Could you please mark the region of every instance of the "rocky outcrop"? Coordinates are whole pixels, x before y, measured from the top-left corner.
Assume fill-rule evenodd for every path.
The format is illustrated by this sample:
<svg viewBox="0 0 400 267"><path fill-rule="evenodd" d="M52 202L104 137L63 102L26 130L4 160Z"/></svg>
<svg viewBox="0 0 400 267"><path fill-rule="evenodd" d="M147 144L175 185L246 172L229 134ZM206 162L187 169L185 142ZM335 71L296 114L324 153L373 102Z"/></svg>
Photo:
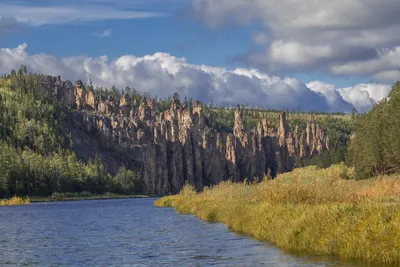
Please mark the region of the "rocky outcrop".
<svg viewBox="0 0 400 267"><path fill-rule="evenodd" d="M195 100L191 108L175 99L168 110L160 113L155 99L144 98L140 103L131 100L128 94L117 100L110 97L97 96L93 90L85 88L82 82L77 81L73 87L71 82L62 82L60 78L46 77L43 82L47 88L54 90L56 98L64 105L74 108L73 121L86 132L98 140L101 147L113 151L124 165L139 171L143 186L143 193L155 195L177 193L185 183L193 184L197 190L229 179L233 181L256 180L261 181L267 173L273 177L279 172L291 171L299 158L309 158L320 154L329 148L329 139L319 125L310 121L302 132L297 128L292 132L287 124L285 112L281 114L278 127L269 126L266 120L260 121L255 129L247 131L244 124L243 110L238 106L235 112L235 122L232 134L216 130L213 116L204 116L202 103Z"/></svg>

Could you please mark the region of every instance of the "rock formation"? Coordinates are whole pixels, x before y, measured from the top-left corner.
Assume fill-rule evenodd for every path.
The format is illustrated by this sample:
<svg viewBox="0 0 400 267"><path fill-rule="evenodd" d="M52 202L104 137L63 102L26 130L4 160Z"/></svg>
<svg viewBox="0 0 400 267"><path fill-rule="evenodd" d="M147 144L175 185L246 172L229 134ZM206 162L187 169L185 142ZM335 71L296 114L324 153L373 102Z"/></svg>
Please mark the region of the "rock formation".
<svg viewBox="0 0 400 267"><path fill-rule="evenodd" d="M95 95L92 89L86 89L81 81L77 81L73 87L71 82L62 82L60 77L44 77L43 84L48 88L53 90L59 102L74 109L72 115L74 123L91 136L97 139L102 148L113 151L123 163L131 168L139 171L143 186L144 194L159 195L179 192L185 183L190 183L199 191L205 186L213 185L226 180L241 181L245 179L261 181L265 175L269 174L273 177L279 172L286 172L294 169L297 158L309 158L321 153L329 148L329 139L319 125L309 122L305 130L300 132L297 127L293 133L289 128L285 113L281 113L278 128L270 126L266 120L260 121L255 129L246 132L242 110L239 105L235 112L235 121L233 133L219 132L215 127L215 122L212 115L208 117L204 115L202 103L194 101L192 109L175 99L168 110L160 113L156 101L145 97L141 103L133 102L127 94L117 100Z"/></svg>

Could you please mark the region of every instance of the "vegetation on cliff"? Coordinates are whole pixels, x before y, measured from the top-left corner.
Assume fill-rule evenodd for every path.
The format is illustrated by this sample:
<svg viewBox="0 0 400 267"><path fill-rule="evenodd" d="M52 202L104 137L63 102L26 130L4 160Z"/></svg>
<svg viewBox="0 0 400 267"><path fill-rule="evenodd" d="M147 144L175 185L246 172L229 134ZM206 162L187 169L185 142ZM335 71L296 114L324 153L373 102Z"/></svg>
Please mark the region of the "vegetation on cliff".
<svg viewBox="0 0 400 267"><path fill-rule="evenodd" d="M233 131L235 116L232 109L202 105L187 98L179 104L179 95L164 99L152 99L128 87L121 91L114 87L109 90L102 88L94 88L79 81L74 85L57 77L28 73L25 66L0 78L0 184L0 197L21 196L49 196L54 193L81 193L102 194L108 192L120 194L140 193L144 187L149 194L159 194L179 191L184 181L191 181L200 188L233 177L237 180L253 179L255 172L262 178L266 164L279 165L274 159L275 149L281 149L280 161L291 166L280 165L281 170L291 170L293 157L287 153L300 153L294 150L298 144L290 143L291 138L300 142L301 131L309 125L313 151L306 151L303 158L295 163L299 166L314 164L325 166L344 160L345 155L341 149L345 146L352 130L352 116L342 115L288 113L288 123L294 128L298 125L299 135L289 138L285 122L281 133L271 127L280 127L279 114L275 111L262 110L256 112L250 108L242 108L244 116L241 120L249 123L243 128L245 135L228 137ZM258 119L266 119L273 136L252 136L251 130ZM324 152L325 130L330 133L330 152ZM307 124L310 119L327 126L323 131L317 124ZM261 142L258 146L251 147L252 142ZM210 149L218 144L219 151ZM283 134L282 141L277 140L279 134ZM165 120L160 124L156 121L161 118ZM290 144L289 152L287 148L279 148ZM304 149L309 143L303 141ZM163 134L163 129L172 130ZM176 122L176 116L183 121ZM188 169L195 164L195 170ZM246 144L250 147L240 147Z"/></svg>
<svg viewBox="0 0 400 267"><path fill-rule="evenodd" d="M291 130L297 127L300 131L306 129L307 121L312 121L319 125L325 130L328 137L329 137L330 149L319 155L308 160L297 161L297 167L303 167L311 165L315 165L319 167L329 167L330 165L348 161L348 156L347 149L351 134L356 130L356 122L361 115L355 112L351 114L339 113L332 113L314 112L304 113L300 111L292 110L286 111L287 117L287 123ZM256 128L259 121L265 119L270 126L279 126L279 115L282 111L245 107L243 115L247 129ZM205 109L213 113L216 121L217 127L222 130L228 132L232 132L234 127L234 108L228 108L209 106Z"/></svg>
<svg viewBox="0 0 400 267"><path fill-rule="evenodd" d="M257 184L224 182L216 186L207 188L202 193L197 193L190 186L186 186L180 194L159 199L155 204L160 207L173 206L179 213L198 215L201 219L211 222L221 222L227 224L232 230L252 236L258 239L273 243L284 249L302 251L318 254L339 255L348 258L354 258L369 261L400 264L400 235L398 229L400 222L400 180L398 175L388 176L366 180L354 180L354 169L341 164L325 169L321 169L314 166L296 169L290 173L280 174L273 180L265 180Z"/></svg>
<svg viewBox="0 0 400 267"><path fill-rule="evenodd" d="M85 191L96 194L109 192L133 194L137 191L139 182L135 173L122 167L114 177L107 172L99 158L95 157L88 163L81 162L71 150L72 143L67 133L63 129L62 124L66 117L68 111L59 104L52 94L44 89L41 83L43 75L31 74L27 73L26 68L22 68L17 72L13 71L10 75L4 75L0 80L0 198L9 197L14 195L21 196L48 196L56 192L81 192Z"/></svg>

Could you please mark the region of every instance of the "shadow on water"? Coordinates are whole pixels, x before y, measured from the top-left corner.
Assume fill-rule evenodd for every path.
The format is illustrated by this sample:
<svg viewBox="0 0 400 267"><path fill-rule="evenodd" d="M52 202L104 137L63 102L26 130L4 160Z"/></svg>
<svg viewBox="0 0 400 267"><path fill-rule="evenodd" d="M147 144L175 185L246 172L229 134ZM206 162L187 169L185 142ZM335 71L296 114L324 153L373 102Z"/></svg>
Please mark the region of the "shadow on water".
<svg viewBox="0 0 400 267"><path fill-rule="evenodd" d="M365 266L380 267L385 265L368 265L360 262L344 261L338 258L326 256L315 256L284 251L270 244L258 241L243 235L233 233L224 224L203 222L194 216L177 214L172 208L156 208L152 205L155 199L124 199L120 200L109 200L66 202L36 203L26 206L0 208L0 266L165 266L241 266L318 267L322 266L353 267Z"/></svg>

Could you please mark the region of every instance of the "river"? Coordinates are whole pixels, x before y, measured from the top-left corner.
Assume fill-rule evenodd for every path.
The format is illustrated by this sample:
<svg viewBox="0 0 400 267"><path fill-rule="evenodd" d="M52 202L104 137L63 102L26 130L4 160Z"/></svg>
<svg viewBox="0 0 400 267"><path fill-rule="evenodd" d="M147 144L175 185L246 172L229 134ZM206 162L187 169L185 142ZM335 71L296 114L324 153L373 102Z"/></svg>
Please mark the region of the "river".
<svg viewBox="0 0 400 267"><path fill-rule="evenodd" d="M367 266L323 257L298 256L284 252L272 245L233 233L222 224L211 224L200 220L194 216L180 215L170 208L157 208L153 206L154 199L124 199L118 200L76 201L67 202L35 203L26 206L8 207L0 207L0 266L193 266L277 266L282 267L297 266L334 266L338 267L351 266Z"/></svg>

